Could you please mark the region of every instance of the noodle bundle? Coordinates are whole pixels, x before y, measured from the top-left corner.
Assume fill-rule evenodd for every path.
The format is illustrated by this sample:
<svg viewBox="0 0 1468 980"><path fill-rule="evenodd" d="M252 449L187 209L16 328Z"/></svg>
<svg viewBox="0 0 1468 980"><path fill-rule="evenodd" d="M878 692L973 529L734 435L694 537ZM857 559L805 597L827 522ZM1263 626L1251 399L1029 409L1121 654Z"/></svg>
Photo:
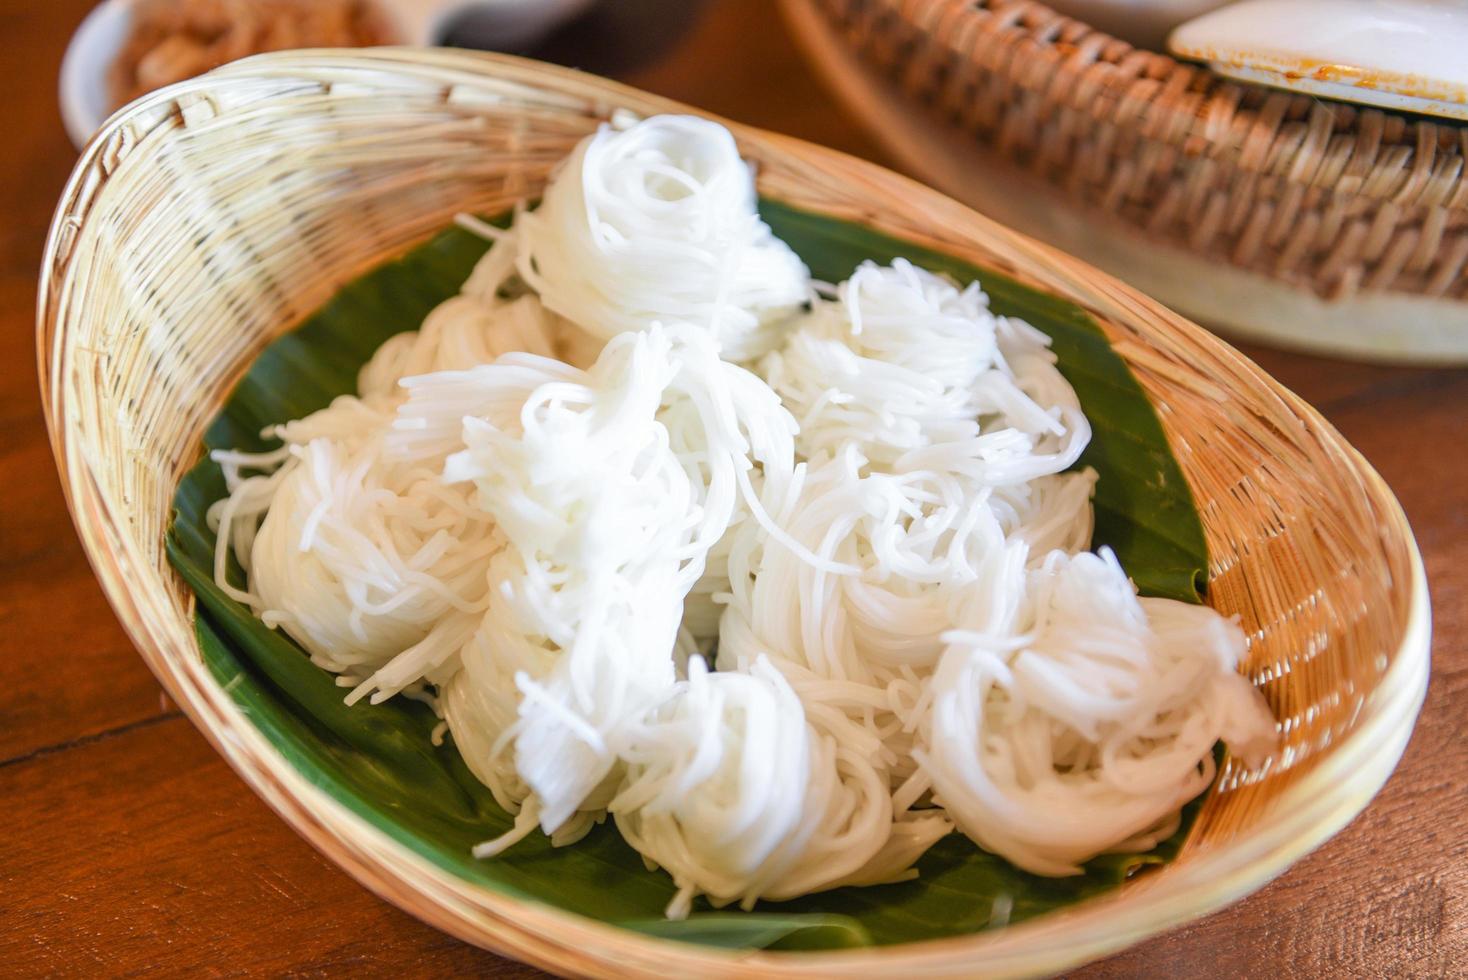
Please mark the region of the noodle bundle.
<svg viewBox="0 0 1468 980"><path fill-rule="evenodd" d="M617 763L606 737L627 719L645 710L676 681L673 650L681 614L684 560L698 560L694 507L699 495L655 415L675 370L667 338L658 334L625 334L609 344L591 371L575 379L549 377L503 420L482 408L460 415L463 448L448 457L444 479L451 484L472 481L476 503L505 535L509 546L488 569L491 602L466 661L464 682L509 702L484 713L463 710L476 703L468 698L451 702L447 719L459 745L467 744L460 732L482 724L491 757L470 762L500 798L517 809L529 798L517 830L524 834L538 821L547 833L556 831L577 812L605 802L589 798ZM459 387L494 393L497 375L520 369L520 363L491 365L444 379L451 397ZM417 396L444 376L420 378L403 420L426 408ZM513 746L513 778L501 779L510 770L492 760Z"/></svg>
<svg viewBox="0 0 1468 980"><path fill-rule="evenodd" d="M1063 473L1085 448L1091 434L1073 391L1055 369L1046 338L1019 322L993 316L977 284L961 289L900 259L888 268L866 262L806 317L760 368L801 422L796 448L809 460L801 484L773 505L785 530L824 565L751 532L735 536L729 567L736 570L720 644L719 665L735 666L766 650L776 665L801 678L801 689L840 706L882 741L897 776L911 776L912 712L966 591L974 588L990 555L1012 535L1045 547L1082 548L1090 541L1092 472Z"/></svg>
<svg viewBox="0 0 1468 980"><path fill-rule="evenodd" d="M627 780L610 805L622 835L650 861L667 869L680 889L667 910L670 918L685 917L695 894L706 894L716 907L735 901L748 910L758 898L781 900L845 885L882 883L912 878L911 863L951 827L940 815L906 821L895 832L887 783L871 760L877 746L836 712L809 715L782 675L761 658L745 671L710 673L697 656L690 662L687 681L626 735Z"/></svg>
<svg viewBox="0 0 1468 980"><path fill-rule="evenodd" d="M786 244L775 238L756 211L753 175L726 128L698 117L669 115L650 118L621 131L605 126L581 143L561 167L536 210L521 214L516 222L518 245L516 269L549 308L604 340L619 332L642 330L654 322L685 322L708 328L720 343L722 356L737 363L759 356L779 341L781 324L806 301L809 290L807 269Z"/></svg>
<svg viewBox="0 0 1468 980"><path fill-rule="evenodd" d="M358 683L402 654L423 663L425 672L451 658L473 630L475 617L486 609L486 563L502 542L489 519L462 496L442 486L432 472L376 468L380 439L353 449L320 437L303 446L283 473L251 550L252 579L265 622L286 628L322 666Z"/></svg>
<svg viewBox="0 0 1468 980"><path fill-rule="evenodd" d="M1024 579L1012 578L1009 596L973 593L972 627L953 630L931 683L932 710L925 717L917 756L939 802L970 838L1022 868L1043 875L1077 874L1083 861L1108 850L1147 850L1176 831L1179 809L1211 784L1215 770L1211 747L1222 738L1241 756L1269 743L1273 721L1246 680L1234 672L1245 645L1241 630L1209 609L1165 599L1139 598L1109 550L1097 555L1052 553Z"/></svg>
<svg viewBox="0 0 1468 980"><path fill-rule="evenodd" d="M989 486L1020 484L1068 468L1085 448L1091 433L1074 392L1055 367L1047 337L1020 321L992 315L976 282L961 290L945 279L899 259L886 268L866 261L836 291L835 299L818 302L778 350L766 358L761 371L801 425L800 448L806 457L835 456L844 445L855 445L871 467L895 472L943 468Z"/></svg>
<svg viewBox="0 0 1468 980"><path fill-rule="evenodd" d="M400 461L387 452L394 407L401 399L395 383L404 372L471 366L513 349L552 350L555 324L533 296L500 303L492 289L475 291L473 276L463 292L437 307L419 331L399 334L384 344L359 374L359 397L344 396L314 414L266 430L285 444L278 450L261 454L217 452L231 494L209 512L219 534L215 578L222 589L295 638L319 666L342 675L344 683L359 686L402 654L396 673L375 679L371 685L398 691L449 664L436 678L452 673L455 655L472 633L487 601L486 564L503 542L488 515L470 503L466 492L442 484L440 455ZM251 581L248 590L235 589L226 576L228 543Z"/></svg>
<svg viewBox="0 0 1468 980"><path fill-rule="evenodd" d="M446 457L443 474L447 484L474 483L475 501L509 543L487 569L491 602L463 659L465 675L445 705L447 721L460 746L475 745L469 763L502 803L522 814L515 832L481 850L489 854L539 825L553 835L579 813L578 828L605 806L607 784L619 761L611 744L620 728L649 708L676 681L676 650L685 597L706 570L706 558L733 518L741 475L758 460L767 481L791 468L793 424L758 378L721 360L706 330L657 327L613 337L588 373L520 354L465 372L449 372L412 379L395 427L400 452L443 450L458 422L460 449Z"/></svg>

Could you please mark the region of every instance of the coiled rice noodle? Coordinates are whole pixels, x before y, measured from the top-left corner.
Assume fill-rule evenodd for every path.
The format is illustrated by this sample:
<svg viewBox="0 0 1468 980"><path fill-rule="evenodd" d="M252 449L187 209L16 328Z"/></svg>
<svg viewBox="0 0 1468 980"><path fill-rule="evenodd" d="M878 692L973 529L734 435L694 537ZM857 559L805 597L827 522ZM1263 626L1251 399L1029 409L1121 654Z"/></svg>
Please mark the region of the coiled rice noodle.
<svg viewBox="0 0 1468 980"><path fill-rule="evenodd" d="M930 710L923 719L916 756L936 799L969 837L1018 866L1042 875L1078 874L1083 862L1107 850L1147 850L1176 830L1179 808L1208 787L1214 776L1213 746L1221 739L1245 759L1273 739L1273 721L1254 689L1234 671L1245 647L1241 630L1211 610L1166 599L1140 598L1109 550L1097 554L1052 552L1024 578L1010 573L1005 590L974 590L959 620L973 625L952 630L931 681Z"/></svg>
<svg viewBox="0 0 1468 980"><path fill-rule="evenodd" d="M604 340L619 332L645 329L652 323L689 323L712 331L726 360L745 361L758 356L779 342L782 324L808 299L808 273L799 258L771 232L756 211L753 175L726 128L698 117L666 115L649 118L620 130L607 125L580 144L559 168L537 209L521 214L516 221L517 270L550 309Z"/></svg>
<svg viewBox="0 0 1468 980"><path fill-rule="evenodd" d="M647 860L668 870L680 890L667 911L671 918L685 917L696 894L706 895L716 907L735 901L748 910L760 898L781 900L845 885L882 883L912 877L911 863L951 827L939 814L895 824L886 781L873 764L871 740L835 712L808 713L781 674L759 659L747 671L709 673L697 656L690 662L687 680L639 724L624 733L628 777L610 806L622 834Z"/></svg>

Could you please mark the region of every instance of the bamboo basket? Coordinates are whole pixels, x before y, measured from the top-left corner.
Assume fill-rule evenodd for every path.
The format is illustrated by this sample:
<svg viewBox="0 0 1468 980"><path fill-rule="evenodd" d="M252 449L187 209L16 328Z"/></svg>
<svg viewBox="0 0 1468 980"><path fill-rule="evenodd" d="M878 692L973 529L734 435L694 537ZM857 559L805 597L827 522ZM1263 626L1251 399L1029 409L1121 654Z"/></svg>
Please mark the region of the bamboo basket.
<svg viewBox="0 0 1468 980"><path fill-rule="evenodd" d="M1247 667L1283 724L1281 750L1256 771L1226 770L1179 860L1100 899L1004 930L924 943L825 953L730 952L658 940L472 885L430 865L307 783L250 723L204 667L191 627L193 597L167 563L162 543L176 483L199 454L202 431L254 355L360 272L422 240L464 209L493 213L538 190L552 164L617 108L646 114L687 108L583 74L506 57L388 49L263 55L146 97L113 119L85 151L60 202L43 263L38 330L42 394L59 471L81 539L116 613L168 693L251 787L306 839L380 896L463 940L566 974L831 977L876 973L1009 976L1053 972L1117 949L1231 902L1275 876L1359 813L1390 774L1409 737L1428 679L1429 610L1421 560L1399 506L1378 476L1319 415L1222 342L1125 286L903 177L835 152L746 127L732 126L768 197L851 220L999 269L1092 310L1155 404L1200 506L1212 557L1210 602L1241 619L1251 639Z"/></svg>
<svg viewBox="0 0 1468 980"><path fill-rule="evenodd" d="M1028 0L783 0L787 21L851 113L865 122L903 168L996 218L1085 258L1203 322L1250 339L1324 353L1416 363L1468 364L1468 125L1227 81L1204 68L1142 50Z"/></svg>

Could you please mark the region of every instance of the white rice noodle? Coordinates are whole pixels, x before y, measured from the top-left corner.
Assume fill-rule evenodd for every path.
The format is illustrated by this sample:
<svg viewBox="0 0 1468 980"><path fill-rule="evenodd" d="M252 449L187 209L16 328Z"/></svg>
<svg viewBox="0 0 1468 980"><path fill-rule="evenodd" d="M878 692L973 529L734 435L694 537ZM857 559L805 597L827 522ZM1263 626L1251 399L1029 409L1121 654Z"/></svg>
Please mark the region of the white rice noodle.
<svg viewBox="0 0 1468 980"><path fill-rule="evenodd" d="M543 308L536 297L527 295L505 302L485 301L466 293L445 300L428 315L419 331L400 333L383 344L359 373L358 390L363 398L398 396L399 382L404 378L445 370L462 370L489 363L506 353L521 352L555 358L559 320Z"/></svg>
<svg viewBox="0 0 1468 980"><path fill-rule="evenodd" d="M402 655L417 666L398 690L452 662L486 604L485 568L501 543L484 515L470 505L465 494L443 487L431 471L378 467L380 440L366 439L354 446L318 437L303 445L289 445L284 463L271 474L231 480L234 490L211 514L220 530L215 581L255 610L268 625L281 627L302 645L320 667L342 674L353 684ZM225 578L225 554L230 544L249 574L250 589L236 590Z"/></svg>
<svg viewBox="0 0 1468 980"><path fill-rule="evenodd" d="M646 329L652 322L686 322L712 331L729 361L746 361L778 344L783 323L808 299L808 273L798 257L773 235L757 214L753 176L727 129L710 121L688 116L657 116L618 131L606 125L582 142L557 170L538 209L517 216L518 272L549 308L604 340L619 332Z"/></svg>
<svg viewBox="0 0 1468 980"><path fill-rule="evenodd" d="M751 372L719 359L717 350L708 334L688 327L674 328L683 365L659 416L669 430L675 452L692 467L697 479L710 490L706 508L721 515L722 534L708 545L703 571L685 600L683 626L695 642L706 651L716 638L722 605L717 598L729 590L727 563L736 527L759 525L750 512L750 502L764 492L781 493L793 476L795 423L772 390ZM722 519L724 504L733 495L733 506L726 521Z"/></svg>
<svg viewBox="0 0 1468 980"><path fill-rule="evenodd" d="M752 527L735 534L730 547L730 598L719 647L719 665L733 670L765 651L805 697L829 699L882 741L895 780L912 776L911 745L925 680L935 666L963 595L983 576L987 559L1011 537L1044 548L1082 549L1090 541L1092 472L1061 472L1074 463L1091 435L1073 391L1055 369L1045 338L1022 323L992 316L977 285L961 289L900 259L888 268L867 263L836 290L837 300L821 302L761 368L802 423L796 450L811 461L782 497L768 499L776 524L805 549L803 553L767 540ZM837 564L858 574L831 574Z"/></svg>
<svg viewBox="0 0 1468 980"><path fill-rule="evenodd" d="M951 827L940 815L906 820L896 828L885 780L869 759L876 746L835 711L809 714L781 674L762 659L742 673L709 673L697 657L690 662L689 677L641 723L624 732L625 782L610 806L622 835L649 861L668 870L679 890L666 912L672 918L685 918L696 895L706 895L716 907L735 902L749 910L757 899L782 900L840 886L904 880L915 875L910 865Z"/></svg>
<svg viewBox="0 0 1468 980"><path fill-rule="evenodd" d="M738 475L758 462L765 481L781 479L793 466L793 423L758 379L718 359L712 338L700 328L658 328L616 336L588 373L517 354L485 367L412 379L394 431L402 454L438 451L451 440L452 420L460 420L462 449L448 456L443 474L449 483L473 482L476 502L510 543L488 568L492 600L471 649L464 652L465 680L478 694L449 697L445 711L458 745L477 755L473 769L507 805L533 814L548 834L605 806L602 788L616 775L615 733L666 694L676 678L683 600L705 571L706 556L728 527L739 495ZM514 831L477 852L492 854L527 833L528 818Z"/></svg>
<svg viewBox="0 0 1468 980"><path fill-rule="evenodd" d="M527 294L511 299L502 299L500 294L514 273L513 246L495 245L480 258L457 296L449 298L430 312L419 329L398 334L383 344L358 374L358 395L367 402L382 399L394 403L402 398L398 383L404 378L441 371L463 370L492 362L505 353L519 352L555 358L569 345L576 345L581 332L546 309L536 296ZM510 232L502 233L508 239L514 238Z"/></svg>
<svg viewBox="0 0 1468 980"><path fill-rule="evenodd" d="M359 376L360 397L342 396L323 410L265 431L285 443L281 449L261 454L217 451L231 496L211 507L210 519L218 532L215 577L221 588L294 637L321 667L342 674L344 682L378 692L378 698L428 680L446 679L457 666L457 653L474 631L487 601L489 557L503 544L489 517L471 503L469 488L444 486L439 476L444 457L457 443L411 456L388 452L394 406L406 396L396 388L402 373L470 366L509 350L551 351L555 319L530 295L507 303L496 298L495 287L475 292L472 286L485 278L483 259L463 293L436 307L420 330L394 335L377 352ZM231 548L249 577L249 588L240 590L226 579L227 557Z"/></svg>
<svg viewBox="0 0 1468 980"><path fill-rule="evenodd" d="M1245 646L1242 631L1210 609L1163 599L1139 598L1109 550L1097 555L1052 553L1023 579L1010 575L969 593L970 600L931 680L931 712L924 718L916 755L938 801L968 837L1022 868L1043 875L1078 874L1082 863L1106 850L1147 850L1176 829L1178 808L1208 787L1214 775L1213 745L1221 739L1245 758L1274 739L1273 719L1258 693L1234 670Z"/></svg>
<svg viewBox="0 0 1468 980"><path fill-rule="evenodd" d="M745 527L733 535L728 563L731 579L728 610L721 621L719 656L720 669L735 669L767 653L807 700L838 706L882 742L894 780L906 779L914 769L908 754L926 679L944 650L943 633L953 626L966 593L983 586L993 573L991 556L1005 547L1006 532L988 489L975 489L962 479L939 473L857 475L861 457L850 445L837 457L800 470L782 502L770 501L781 527L819 558L860 568L860 575L834 575ZM1068 474L1023 503L1050 507L1050 515L1030 524L1046 542L1089 542L1091 474ZM1022 525L1014 540L1021 541L1028 529Z"/></svg>
<svg viewBox="0 0 1468 980"><path fill-rule="evenodd" d="M443 466L449 456L465 448L466 419L506 431L517 430L529 399L540 390L584 391L585 372L554 359L535 354L507 353L493 362L458 371L445 371L405 378L401 382L404 396L384 442L387 457L395 462Z"/></svg>
<svg viewBox="0 0 1468 980"><path fill-rule="evenodd" d="M856 447L870 469L892 472L939 471L963 477L976 487L1017 486L1071 467L1090 440L1090 430L1072 388L1057 371L1045 336L1022 322L992 315L976 282L961 290L946 279L898 259L888 268L866 262L837 290L838 299L819 302L790 335L784 348L766 357L761 372L801 424L799 449L807 458L836 457L847 445Z"/></svg>
<svg viewBox="0 0 1468 980"><path fill-rule="evenodd" d="M590 374L538 363L520 354L469 372L416 378L398 423L424 422L427 426L407 430L416 436L457 422L463 448L448 457L444 478L452 483L472 481L477 502L510 542L490 570L491 603L466 664L466 679L487 697L449 702L448 720L458 745L489 745L490 756L472 764L486 782L511 769L497 757L512 750L515 779L490 788L515 807L529 794L543 830L552 833L584 807L617 762L605 736L663 695L676 679L672 653L681 610L679 554L691 538L696 492L654 416L675 371L665 337L643 334L609 346ZM498 700L491 713L454 710ZM531 386L521 379L537 367L548 377Z"/></svg>

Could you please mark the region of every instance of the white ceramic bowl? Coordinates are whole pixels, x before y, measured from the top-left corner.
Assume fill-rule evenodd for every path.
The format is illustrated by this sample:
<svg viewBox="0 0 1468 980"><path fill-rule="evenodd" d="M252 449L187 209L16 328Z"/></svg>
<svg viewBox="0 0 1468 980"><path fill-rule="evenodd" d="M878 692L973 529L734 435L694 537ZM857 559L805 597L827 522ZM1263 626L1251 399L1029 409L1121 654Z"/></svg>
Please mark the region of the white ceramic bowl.
<svg viewBox="0 0 1468 980"><path fill-rule="evenodd" d="M132 22L132 0L104 0L93 9L74 34L65 53L60 74L60 108L67 135L80 150L109 117L113 108L107 82L108 69L128 38ZM509 50L526 46L590 6L596 0L375 0L393 26L396 43L429 47L441 43L448 26L459 17L478 11L490 17L491 31Z"/></svg>

